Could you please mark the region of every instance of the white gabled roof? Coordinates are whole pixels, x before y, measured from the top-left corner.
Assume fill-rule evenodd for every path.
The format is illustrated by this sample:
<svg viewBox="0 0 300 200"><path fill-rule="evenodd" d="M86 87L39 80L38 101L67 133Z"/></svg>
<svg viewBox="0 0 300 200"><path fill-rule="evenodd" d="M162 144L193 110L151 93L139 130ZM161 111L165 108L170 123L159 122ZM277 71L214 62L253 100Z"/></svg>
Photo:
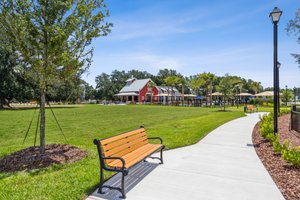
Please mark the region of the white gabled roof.
<svg viewBox="0 0 300 200"><path fill-rule="evenodd" d="M125 92L123 93L119 93L114 96L138 96L138 94L134 92Z"/></svg>
<svg viewBox="0 0 300 200"><path fill-rule="evenodd" d="M132 92L138 92L150 81L152 80L150 79L139 79L141 80L136 79L133 83L129 82L121 89L119 93Z"/></svg>
<svg viewBox="0 0 300 200"><path fill-rule="evenodd" d="M165 86L156 86L156 87L158 90L158 96L168 96L164 94L167 94L169 90L169 93L173 96L182 96L182 95L175 87Z"/></svg>

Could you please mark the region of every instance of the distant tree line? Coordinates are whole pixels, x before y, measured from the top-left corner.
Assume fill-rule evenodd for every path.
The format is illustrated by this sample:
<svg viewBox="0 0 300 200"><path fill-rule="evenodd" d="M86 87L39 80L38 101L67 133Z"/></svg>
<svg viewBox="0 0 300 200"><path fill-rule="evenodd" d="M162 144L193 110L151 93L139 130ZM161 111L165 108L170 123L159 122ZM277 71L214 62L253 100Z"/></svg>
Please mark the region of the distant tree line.
<svg viewBox="0 0 300 200"><path fill-rule="evenodd" d="M211 73L202 73L186 77L182 75L175 70L169 69L162 69L155 75L151 74L145 71L131 70L127 72L123 71L114 70L111 74L103 73L97 76L96 79L95 98L103 100L114 100L114 95L118 93L124 85L127 79L131 78L132 76L138 79L150 78L156 85L161 86L165 86L174 87L185 94L189 94L202 95L207 98L210 93L218 91L228 95L228 97L231 96L237 92L246 92L255 94L263 90L261 83L250 79L245 79L238 76L232 76L228 74L224 76L217 76Z"/></svg>
<svg viewBox="0 0 300 200"><path fill-rule="evenodd" d="M76 103L77 100L85 101L92 100L118 100L115 96L125 84L127 79L134 77L138 79L144 79L149 78L158 86L168 86L171 88L175 88L182 93L187 94L194 94L198 96L203 96L206 106L210 100L210 94L216 92L220 92L224 94L224 98L227 101L236 99L236 93L248 93L255 94L263 91L272 90L274 88L263 88L260 82L240 77L227 74L223 76L217 76L209 72L201 73L187 77L172 69L162 69L155 75L145 71L134 70L124 71L115 70L110 74L102 73L95 78L96 85L95 88L77 76L71 79L65 80L57 80L47 90L47 101L53 101L65 103ZM26 102L38 100L39 96L38 88L32 82L25 81L22 66L15 64L16 56L4 51L0 48L0 76L1 80L0 87L0 101L1 107L8 106L12 102ZM292 89L288 89L288 102L294 97ZM282 88L281 93L285 95L285 88ZM285 102L285 97L281 99Z"/></svg>

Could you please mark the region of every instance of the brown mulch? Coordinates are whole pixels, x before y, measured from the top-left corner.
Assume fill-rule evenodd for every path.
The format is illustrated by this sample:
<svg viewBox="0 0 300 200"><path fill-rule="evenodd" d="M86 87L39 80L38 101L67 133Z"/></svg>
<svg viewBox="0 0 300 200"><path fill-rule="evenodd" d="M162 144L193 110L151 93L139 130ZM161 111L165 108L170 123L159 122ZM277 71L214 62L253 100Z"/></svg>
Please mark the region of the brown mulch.
<svg viewBox="0 0 300 200"><path fill-rule="evenodd" d="M253 130L252 137L253 143L255 147L257 153L259 157L273 179L277 186L279 188L286 200L300 200L300 169L295 167L288 163L283 159L279 153L275 153L271 144L266 140L261 137L259 127L259 122ZM291 146L299 146L300 142L299 133L291 131L289 131L289 126L290 114L279 117L278 123L279 127L279 140L283 143L285 139L290 141Z"/></svg>
<svg viewBox="0 0 300 200"><path fill-rule="evenodd" d="M279 135L279 140L282 145L286 139L287 141L288 139L290 146L291 147L300 146L300 133L296 133L298 132L292 130L290 131L289 131L291 115L289 114L279 117L278 123L279 125L278 129Z"/></svg>
<svg viewBox="0 0 300 200"><path fill-rule="evenodd" d="M4 157L0 159L0 172L7 172L26 171L34 169L44 168L50 166L54 164L58 164L71 163L79 160L87 156L87 152L74 146L69 145L65 144L48 144L45 148L45 154L40 154L39 150L39 146L26 148Z"/></svg>

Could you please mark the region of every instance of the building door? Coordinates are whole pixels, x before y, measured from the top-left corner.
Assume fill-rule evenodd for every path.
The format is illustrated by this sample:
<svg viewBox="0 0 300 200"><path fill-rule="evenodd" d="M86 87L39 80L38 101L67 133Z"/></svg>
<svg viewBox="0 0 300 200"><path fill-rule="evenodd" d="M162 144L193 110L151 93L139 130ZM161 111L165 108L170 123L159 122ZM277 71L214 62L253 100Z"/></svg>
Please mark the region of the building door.
<svg viewBox="0 0 300 200"><path fill-rule="evenodd" d="M146 94L146 102L151 102L151 94Z"/></svg>

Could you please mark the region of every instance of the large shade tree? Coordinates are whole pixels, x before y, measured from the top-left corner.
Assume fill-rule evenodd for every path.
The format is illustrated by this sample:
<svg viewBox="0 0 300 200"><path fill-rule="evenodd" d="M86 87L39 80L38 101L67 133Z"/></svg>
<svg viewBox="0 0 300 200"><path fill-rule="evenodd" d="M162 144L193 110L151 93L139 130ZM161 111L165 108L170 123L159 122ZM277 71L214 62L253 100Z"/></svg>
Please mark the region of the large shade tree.
<svg viewBox="0 0 300 200"><path fill-rule="evenodd" d="M24 70L24 66L18 62L18 56L13 47L9 45L10 41L3 35L0 29L0 44L1 42L0 51L0 108L6 107L10 107L10 103L12 100L21 101L27 101L35 98L35 92L30 82L26 82L23 77Z"/></svg>
<svg viewBox="0 0 300 200"><path fill-rule="evenodd" d="M1 78L0 85L0 108L2 108L5 106L9 106L9 101L13 98L14 94L15 91L18 85L17 80L17 74L15 73L15 69L17 65L16 60L16 56L13 52L9 51L2 46L0 46L0 80Z"/></svg>
<svg viewBox="0 0 300 200"><path fill-rule="evenodd" d="M5 35L12 43L23 62L26 64L27 70L26 78L32 80L39 89L40 118L40 152L44 154L45 148L45 106L47 89L57 80L63 80L75 78L89 67L93 53L93 48L89 48L93 38L107 35L110 30L111 24L104 21L109 14L103 0L66 0L62 1L54 0L2 0L0 3L0 27Z"/></svg>

